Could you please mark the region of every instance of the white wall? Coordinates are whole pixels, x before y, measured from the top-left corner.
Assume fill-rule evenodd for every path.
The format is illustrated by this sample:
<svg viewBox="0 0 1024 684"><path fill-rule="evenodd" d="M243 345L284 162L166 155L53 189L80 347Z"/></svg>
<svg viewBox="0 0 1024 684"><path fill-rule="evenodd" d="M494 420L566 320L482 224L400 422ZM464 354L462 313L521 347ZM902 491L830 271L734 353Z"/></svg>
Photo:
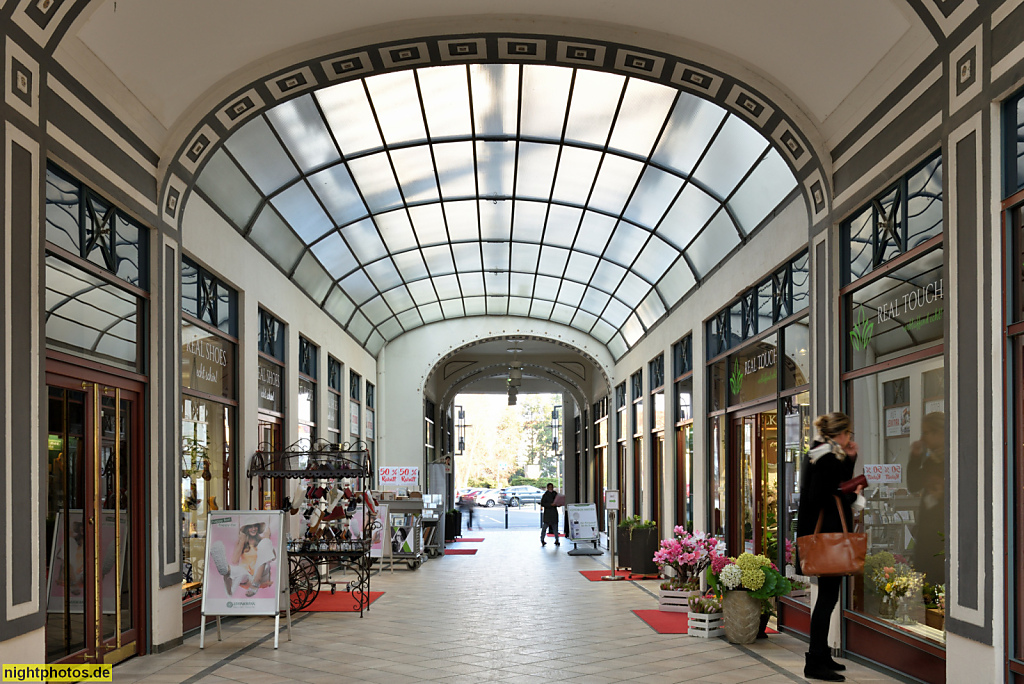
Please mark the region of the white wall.
<svg viewBox="0 0 1024 684"><path fill-rule="evenodd" d="M629 392L629 377L639 369L643 369L645 398L645 417L652 410L649 392L648 362L662 352L665 356L666 400L672 394L672 344L692 332L694 441L694 511L695 529L704 529L708 513L707 490L707 456L706 391L704 321L751 286L756 284L808 244L809 219L804 198L799 196L778 212L776 217L722 264L720 268L694 290L660 323L615 364L612 376L612 388L625 381ZM668 425L675 422L666 416L665 449L661 479L663 483L675 483L675 440ZM675 523L675 493L666 489L661 504L663 521ZM627 456L627 477L619 485L623 497L632 496L631 456ZM644 440L644 460L650 458L650 438ZM627 450L631 455L633 440L627 439ZM644 516L651 517L652 511L644 510ZM611 406L610 413L614 419L615 407ZM673 407L673 401L667 401L667 408Z"/></svg>

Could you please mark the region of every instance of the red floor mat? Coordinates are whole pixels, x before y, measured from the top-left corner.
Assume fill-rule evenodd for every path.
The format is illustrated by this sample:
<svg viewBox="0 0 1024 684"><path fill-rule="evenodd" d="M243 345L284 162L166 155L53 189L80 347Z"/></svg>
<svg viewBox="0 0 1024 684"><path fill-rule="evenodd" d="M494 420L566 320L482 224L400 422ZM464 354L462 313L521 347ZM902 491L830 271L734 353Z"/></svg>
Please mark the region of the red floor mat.
<svg viewBox="0 0 1024 684"><path fill-rule="evenodd" d="M444 553L447 555L472 555L477 553L477 549L446 549Z"/></svg>
<svg viewBox="0 0 1024 684"><path fill-rule="evenodd" d="M359 612L359 607L350 592L338 592L332 595L329 590L321 590L311 604L304 608L299 612ZM369 603L372 603L385 593L383 592L369 592Z"/></svg>
<svg viewBox="0 0 1024 684"><path fill-rule="evenodd" d="M607 576L612 574L610 570L597 570L595 571L580 571L581 574L591 581L601 581L603 576ZM658 579L656 575L646 576L648 575L634 575L626 571L618 570L615 575L623 577L629 580L635 580Z"/></svg>
<svg viewBox="0 0 1024 684"><path fill-rule="evenodd" d="M482 542L486 540L483 538L467 538L463 537L456 540L458 542Z"/></svg>
<svg viewBox="0 0 1024 684"><path fill-rule="evenodd" d="M669 612L657 610L632 610L633 613L647 624L659 634L686 634L688 630L688 613ZM767 634L779 634L776 630L769 628L765 630Z"/></svg>

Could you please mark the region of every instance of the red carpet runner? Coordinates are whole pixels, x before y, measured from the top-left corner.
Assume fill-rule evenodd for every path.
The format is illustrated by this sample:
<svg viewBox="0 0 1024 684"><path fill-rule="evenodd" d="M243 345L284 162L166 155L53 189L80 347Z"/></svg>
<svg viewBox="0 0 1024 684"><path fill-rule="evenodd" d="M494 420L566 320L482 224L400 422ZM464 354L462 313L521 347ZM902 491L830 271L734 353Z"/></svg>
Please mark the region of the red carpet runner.
<svg viewBox="0 0 1024 684"><path fill-rule="evenodd" d="M591 581L601 581L602 577L611 575L612 574L610 570L597 570L595 571L580 571L581 574ZM626 571L620 571L616 571L615 575L623 577L629 580L659 579L656 575L646 576L648 575L634 575Z"/></svg>
<svg viewBox="0 0 1024 684"><path fill-rule="evenodd" d="M359 612L359 607L352 595L351 592L339 592L332 594L327 590L321 590L311 604L301 610L304 612ZM385 593L383 592L369 592L369 603L371 604Z"/></svg>
<svg viewBox="0 0 1024 684"><path fill-rule="evenodd" d="M688 613L669 612L657 610L632 610L633 613L647 624L659 634L686 634L688 630ZM779 634L776 630L769 628L765 630L767 634Z"/></svg>
<svg viewBox="0 0 1024 684"><path fill-rule="evenodd" d="M447 555L472 555L477 553L477 549L446 549L444 553Z"/></svg>
<svg viewBox="0 0 1024 684"><path fill-rule="evenodd" d="M456 540L458 542L483 542L485 538L467 538L463 537Z"/></svg>

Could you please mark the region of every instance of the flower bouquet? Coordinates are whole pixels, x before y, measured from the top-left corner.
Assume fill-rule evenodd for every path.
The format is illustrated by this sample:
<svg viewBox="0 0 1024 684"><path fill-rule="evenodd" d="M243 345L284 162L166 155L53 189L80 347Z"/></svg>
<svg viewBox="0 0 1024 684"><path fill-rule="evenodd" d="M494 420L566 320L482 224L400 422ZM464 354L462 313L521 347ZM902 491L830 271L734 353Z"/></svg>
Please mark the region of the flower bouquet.
<svg viewBox="0 0 1024 684"><path fill-rule="evenodd" d="M892 619L896 616L897 608L902 608L903 613L897 621L905 623L910 622L907 612L909 599L922 590L924 574L916 571L907 563L898 562L893 565L878 567L874 570L871 580L875 588L881 596L879 608L879 616L885 619Z"/></svg>
<svg viewBox="0 0 1024 684"><path fill-rule="evenodd" d="M670 568L672 572L667 583L662 585L662 589L686 589L691 591L699 587L700 574L710 565L713 558L724 553L724 543L703 532L690 533L683 526L675 526L673 538L662 540L660 546L653 559L663 574Z"/></svg>
<svg viewBox="0 0 1024 684"><path fill-rule="evenodd" d="M774 597L789 594L791 583L772 562L762 555L744 553L735 558L715 557L706 571L709 586L718 595L722 596L726 638L733 643L752 643L774 610Z"/></svg>
<svg viewBox="0 0 1024 684"><path fill-rule="evenodd" d="M726 633L722 628L722 602L714 595L702 595L698 590L690 594L690 613L686 633L691 636L706 639L721 636Z"/></svg>

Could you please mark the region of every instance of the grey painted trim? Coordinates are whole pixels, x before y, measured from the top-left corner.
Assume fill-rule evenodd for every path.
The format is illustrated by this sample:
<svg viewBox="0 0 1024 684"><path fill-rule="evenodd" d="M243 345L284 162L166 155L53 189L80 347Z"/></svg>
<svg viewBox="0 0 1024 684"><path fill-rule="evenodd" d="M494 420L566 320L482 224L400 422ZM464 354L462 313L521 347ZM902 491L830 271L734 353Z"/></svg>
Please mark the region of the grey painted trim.
<svg viewBox="0 0 1024 684"><path fill-rule="evenodd" d="M814 300L813 305L815 334L812 350L816 378L812 385L816 415L821 415L827 412L827 405L830 394L828 388L830 375L828 366L829 344L825 331L829 324L828 319L829 306L831 299L828 287L827 239L812 245L812 261L814 265Z"/></svg>
<svg viewBox="0 0 1024 684"><path fill-rule="evenodd" d="M160 482L158 491L160 518L158 522L165 531L164 543L161 548L162 565L159 580L160 589L181 583L181 570L179 552L181 548L180 527L177 514L179 503L176 497L176 472L178 468L177 428L174 419L178 414L177 408L180 404L178 389L179 362L176 341L180 312L175 304L179 301L175 295L180 271L177 249L170 245L161 245L160 267L164 293L173 295L163 297L160 324L164 333L157 338L166 341L159 351L162 356L162 367L158 375L163 376L160 384L161 406L174 408L170 411L164 410L160 416L163 457L159 461ZM176 571L166 572L169 566L177 567Z"/></svg>

